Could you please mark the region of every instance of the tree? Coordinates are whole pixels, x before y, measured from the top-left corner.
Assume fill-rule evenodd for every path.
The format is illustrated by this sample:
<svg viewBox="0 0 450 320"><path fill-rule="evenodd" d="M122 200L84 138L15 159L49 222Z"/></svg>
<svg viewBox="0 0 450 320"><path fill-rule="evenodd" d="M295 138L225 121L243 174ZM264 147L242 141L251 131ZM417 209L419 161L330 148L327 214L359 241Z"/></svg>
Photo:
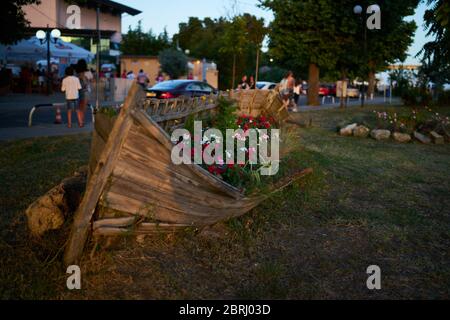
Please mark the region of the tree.
<svg viewBox="0 0 450 320"><path fill-rule="evenodd" d="M166 30L158 36L154 35L151 30L147 33L143 32L142 27L141 21L139 21L135 29L129 28L128 32L123 37L121 48L121 50L124 54L135 55L157 55L163 50L171 47L171 43L168 35Z"/></svg>
<svg viewBox="0 0 450 320"><path fill-rule="evenodd" d="M421 69L421 73L426 75L429 80L439 85L450 82L450 2L445 0L427 0L427 4L432 7L426 11L424 17L426 27L428 31L427 36L434 36L434 40L426 43L421 51L418 55L422 55L422 61L423 65Z"/></svg>
<svg viewBox="0 0 450 320"><path fill-rule="evenodd" d="M336 68L338 57L344 54L346 44L353 42L357 27L357 20L352 16L354 1L346 0L337 2L332 0L261 0L261 5L273 11L275 17L270 27L270 37L269 48L271 53L277 61L281 61L283 66L298 73L308 68L309 87L308 94L308 105L319 105L318 94L319 90L320 68L331 70Z"/></svg>
<svg viewBox="0 0 450 320"><path fill-rule="evenodd" d="M236 16L226 27L222 40L223 41L223 45L219 52L226 54L231 54L233 62L232 67L232 76L231 87L235 89L236 71L236 67L237 57L243 53L247 42L245 30L246 30L246 26L245 21L242 16Z"/></svg>
<svg viewBox="0 0 450 320"><path fill-rule="evenodd" d="M374 2L367 0L354 1L350 0L333 1L329 0L260 0L263 6L269 8L274 12L275 18L271 26L270 45L271 52L288 67L296 71L301 70L302 64L309 63L309 82L308 103L312 105L318 105L319 68L329 73L340 73L342 79L349 74L358 75L365 79L368 73L372 92L375 84L375 72L385 68L387 64L406 58L407 50L412 41L416 27L414 22L404 22L404 17L412 15L419 0L387 0L382 2L381 9L381 30L368 30L363 14L359 19L352 10L357 3L361 5L364 11ZM364 43L363 34L367 34L367 47L366 54L361 54Z"/></svg>
<svg viewBox="0 0 450 320"><path fill-rule="evenodd" d="M22 9L23 6L33 4L40 4L40 0L7 0L2 2L2 6L3 8L0 13L0 20L5 27L6 25L8 30L0 33L0 43L6 45L13 44L22 39L26 37L26 31L29 26L29 21L26 19L24 11Z"/></svg>
<svg viewBox="0 0 450 320"><path fill-rule="evenodd" d="M395 63L397 61L405 61L408 49L413 42L415 32L417 28L415 21L405 21L405 17L413 15L420 0L386 0L380 3L381 13L381 30L369 30L367 40L369 48L366 59L365 66L366 66L365 75L368 75L369 80L368 95L374 93L375 83L375 73L382 70L385 70L387 65ZM372 4L372 1L367 1L366 6Z"/></svg>
<svg viewBox="0 0 450 320"><path fill-rule="evenodd" d="M248 39L256 48L256 61L255 82L258 82L259 68L260 54L263 42L268 30L265 26L264 19L262 18L259 19L254 16L245 13L244 18L246 20L246 24Z"/></svg>
<svg viewBox="0 0 450 320"><path fill-rule="evenodd" d="M159 63L160 61L162 71L169 75L171 79L177 79L184 75L186 75L187 67L188 60L184 53L174 49L164 49L159 55Z"/></svg>

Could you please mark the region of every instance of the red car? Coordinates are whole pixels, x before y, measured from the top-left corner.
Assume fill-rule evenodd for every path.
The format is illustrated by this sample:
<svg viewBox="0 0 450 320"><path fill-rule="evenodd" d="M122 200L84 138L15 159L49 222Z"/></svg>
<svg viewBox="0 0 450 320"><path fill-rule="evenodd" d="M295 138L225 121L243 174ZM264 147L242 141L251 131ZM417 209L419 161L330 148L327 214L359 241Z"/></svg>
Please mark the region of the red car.
<svg viewBox="0 0 450 320"><path fill-rule="evenodd" d="M334 85L320 85L319 91L319 95L322 96L336 96L336 86Z"/></svg>

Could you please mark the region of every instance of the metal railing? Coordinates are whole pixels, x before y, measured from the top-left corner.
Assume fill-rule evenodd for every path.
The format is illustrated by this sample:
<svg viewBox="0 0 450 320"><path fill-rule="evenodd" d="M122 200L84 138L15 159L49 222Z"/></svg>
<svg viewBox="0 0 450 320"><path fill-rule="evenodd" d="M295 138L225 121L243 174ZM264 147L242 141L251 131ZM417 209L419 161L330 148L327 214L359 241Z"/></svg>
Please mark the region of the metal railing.
<svg viewBox="0 0 450 320"><path fill-rule="evenodd" d="M33 107L30 111L28 118L28 127L32 127L33 116L36 110L42 108L58 108L56 107L64 108L66 105L66 103L51 103L47 104L38 104L34 106ZM92 123L95 123L95 108L90 104L88 104L89 109L90 107L92 118Z"/></svg>

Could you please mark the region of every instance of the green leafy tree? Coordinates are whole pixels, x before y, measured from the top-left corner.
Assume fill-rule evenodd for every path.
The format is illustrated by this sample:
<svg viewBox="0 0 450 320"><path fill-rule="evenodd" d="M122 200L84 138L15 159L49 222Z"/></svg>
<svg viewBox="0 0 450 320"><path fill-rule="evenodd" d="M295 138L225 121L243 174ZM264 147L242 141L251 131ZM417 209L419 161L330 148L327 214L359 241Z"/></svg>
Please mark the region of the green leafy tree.
<svg viewBox="0 0 450 320"><path fill-rule="evenodd" d="M236 16L231 23L227 25L222 39L223 45L220 50L220 52L227 55L231 55L232 59L232 79L231 84L232 88L236 88L236 65L238 56L243 54L245 47L247 43L246 32L246 22L242 16Z"/></svg>
<svg viewBox="0 0 450 320"><path fill-rule="evenodd" d="M318 94L319 90L320 68L331 70L335 69L340 55L344 55L346 44L353 41L352 37L356 34L358 21L352 15L355 1L309 0L261 0L261 5L273 11L275 18L270 27L270 41L269 46L271 54L287 68L301 74L307 67L309 80L308 105L319 105Z"/></svg>
<svg viewBox="0 0 450 320"><path fill-rule="evenodd" d="M404 61L407 57L408 49L413 42L415 32L417 28L415 21L405 21L405 17L413 15L420 0L386 0L379 3L381 10L381 30L369 30L367 34L367 39L368 47L366 61L364 65L368 69L362 70L368 78L369 82L368 94L374 93L375 83L375 75L377 71L385 70L386 66L394 63L398 61ZM374 3L371 1L366 1L366 7Z"/></svg>
<svg viewBox="0 0 450 320"><path fill-rule="evenodd" d="M255 82L259 81L258 80L259 72L260 56L262 45L268 31L269 30L265 27L265 23L263 18L258 19L258 18L252 15L248 14L244 14L243 18L246 20L246 24L248 39L256 48L256 61Z"/></svg>
<svg viewBox="0 0 450 320"><path fill-rule="evenodd" d="M168 35L166 29L162 34L158 35L153 34L151 30L148 32L144 32L142 28L142 24L140 20L137 25L133 30L130 26L127 33L123 37L121 48L121 50L124 54L135 55L157 55L163 50L171 47L171 43Z"/></svg>
<svg viewBox="0 0 450 320"><path fill-rule="evenodd" d="M3 8L0 12L0 20L7 29L0 33L0 43L6 45L13 44L22 39L26 37L26 31L29 26L29 22L26 18L22 7L26 5L36 4L40 4L40 0L7 0L2 2L2 8Z"/></svg>
<svg viewBox="0 0 450 320"><path fill-rule="evenodd" d="M419 54L422 56L422 61L423 65L420 72L425 75L429 80L439 85L450 82L450 2L446 0L427 0L427 5L431 7L425 12L424 18L426 27L428 31L427 35L434 37L434 40L427 42Z"/></svg>
<svg viewBox="0 0 450 320"><path fill-rule="evenodd" d="M171 79L177 79L186 74L187 70L187 66L188 60L185 54L175 49L170 48L162 51L159 55L159 63L160 61L162 71L169 75Z"/></svg>

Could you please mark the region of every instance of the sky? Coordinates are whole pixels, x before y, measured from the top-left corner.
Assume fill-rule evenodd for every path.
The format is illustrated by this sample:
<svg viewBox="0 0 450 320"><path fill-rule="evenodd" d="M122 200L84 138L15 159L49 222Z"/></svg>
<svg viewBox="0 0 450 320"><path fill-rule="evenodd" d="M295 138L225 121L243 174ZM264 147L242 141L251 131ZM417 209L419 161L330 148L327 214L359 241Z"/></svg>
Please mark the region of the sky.
<svg viewBox="0 0 450 320"><path fill-rule="evenodd" d="M141 10L141 14L134 17L124 13L122 21L123 32L127 31L129 26L134 27L141 19L144 30L151 30L157 34L161 33L165 27L171 36L178 31L178 24L181 22L187 22L188 18L192 16L198 17L202 19L206 17L217 18L223 16L227 16L232 13L233 3L237 3L234 12L241 13L249 13L259 17L263 17L268 24L273 18L272 13L257 7L259 0L168 0L164 1L150 0L115 0L115 1L132 7ZM415 15L406 19L416 21L418 28L416 32L414 43L409 50L409 56L405 63L408 64L419 64L418 59L414 57L421 49L427 41L426 33L423 27L423 16L426 9L426 5L422 3L418 8Z"/></svg>

